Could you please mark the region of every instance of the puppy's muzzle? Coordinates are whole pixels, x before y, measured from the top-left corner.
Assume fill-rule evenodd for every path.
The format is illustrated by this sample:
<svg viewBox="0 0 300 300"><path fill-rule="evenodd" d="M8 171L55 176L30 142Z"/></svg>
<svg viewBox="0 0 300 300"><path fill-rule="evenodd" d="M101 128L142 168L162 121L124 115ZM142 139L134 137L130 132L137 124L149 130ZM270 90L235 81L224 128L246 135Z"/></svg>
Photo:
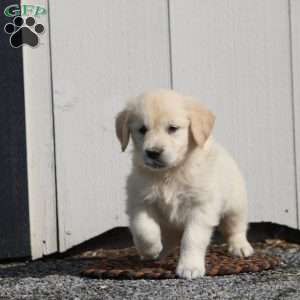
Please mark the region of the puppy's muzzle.
<svg viewBox="0 0 300 300"><path fill-rule="evenodd" d="M145 149L145 165L153 169L158 169L165 168L166 166L166 165L162 158L163 149L159 148L152 148L150 149Z"/></svg>

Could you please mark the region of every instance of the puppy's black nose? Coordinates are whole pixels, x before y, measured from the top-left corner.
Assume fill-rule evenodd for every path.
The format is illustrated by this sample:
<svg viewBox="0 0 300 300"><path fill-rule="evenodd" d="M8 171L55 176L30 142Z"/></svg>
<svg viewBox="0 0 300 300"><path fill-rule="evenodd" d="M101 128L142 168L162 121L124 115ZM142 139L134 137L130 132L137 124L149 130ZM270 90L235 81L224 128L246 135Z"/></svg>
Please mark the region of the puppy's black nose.
<svg viewBox="0 0 300 300"><path fill-rule="evenodd" d="M158 159L161 154L163 151L163 149L159 148L150 148L152 149L148 149L145 151L148 157L152 159Z"/></svg>

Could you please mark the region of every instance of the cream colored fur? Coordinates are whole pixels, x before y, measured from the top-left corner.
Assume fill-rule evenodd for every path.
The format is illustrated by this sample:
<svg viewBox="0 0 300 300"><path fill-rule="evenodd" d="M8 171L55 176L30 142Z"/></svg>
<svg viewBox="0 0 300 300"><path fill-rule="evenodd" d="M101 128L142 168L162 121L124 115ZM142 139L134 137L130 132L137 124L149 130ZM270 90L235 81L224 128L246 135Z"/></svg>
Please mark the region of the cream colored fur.
<svg viewBox="0 0 300 300"><path fill-rule="evenodd" d="M218 225L227 240L229 250L232 254L240 256L248 256L252 254L253 250L246 237L247 225L247 199L245 185L237 165L225 149L213 140L211 133L214 122L214 116L203 106L193 99L168 90L158 90L142 94L128 104L124 111L120 112L116 120L116 132L124 151L131 136L134 145L133 156L133 168L127 182L127 212L135 245L142 259L151 259L162 258L172 251L176 245L180 245L180 256L176 272L180 277L190 279L205 275L205 253L214 228ZM160 155L159 161L154 161L148 157L145 150L158 149L163 151Z"/></svg>

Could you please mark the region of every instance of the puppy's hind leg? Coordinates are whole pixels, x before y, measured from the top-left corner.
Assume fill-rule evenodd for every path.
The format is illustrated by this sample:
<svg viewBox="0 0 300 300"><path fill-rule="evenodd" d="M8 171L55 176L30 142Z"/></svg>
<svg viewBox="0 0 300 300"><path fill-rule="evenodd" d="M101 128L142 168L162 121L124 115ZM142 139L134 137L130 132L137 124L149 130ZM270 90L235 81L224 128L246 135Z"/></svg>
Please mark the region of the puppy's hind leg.
<svg viewBox="0 0 300 300"><path fill-rule="evenodd" d="M219 226L219 229L222 233L227 241L228 245L228 249L231 254L237 256L241 256L247 257L253 254L254 251L247 239L247 222L246 213L228 212L223 218Z"/></svg>

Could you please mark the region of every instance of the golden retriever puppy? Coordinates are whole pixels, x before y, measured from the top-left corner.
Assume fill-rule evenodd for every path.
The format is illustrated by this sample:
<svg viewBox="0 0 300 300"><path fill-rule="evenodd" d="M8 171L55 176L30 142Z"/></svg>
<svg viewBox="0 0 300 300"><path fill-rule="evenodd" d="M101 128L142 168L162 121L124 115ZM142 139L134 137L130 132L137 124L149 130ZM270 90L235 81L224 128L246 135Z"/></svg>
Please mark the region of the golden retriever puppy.
<svg viewBox="0 0 300 300"><path fill-rule="evenodd" d="M123 111L119 113L116 119L116 133L124 152L128 144L131 136L133 143L133 168L127 182L127 212L135 245L142 259L152 259L161 258L169 254L175 246L180 245L180 255L176 272L179 277L189 279L196 278L205 275L205 253L214 229L218 224L227 241L230 253L240 256L248 256L252 254L253 250L246 237L247 225L247 197L244 181L236 163L226 151L210 137L214 122L214 115L198 102L191 98L183 96L171 90L156 90L141 95L131 101Z"/></svg>

